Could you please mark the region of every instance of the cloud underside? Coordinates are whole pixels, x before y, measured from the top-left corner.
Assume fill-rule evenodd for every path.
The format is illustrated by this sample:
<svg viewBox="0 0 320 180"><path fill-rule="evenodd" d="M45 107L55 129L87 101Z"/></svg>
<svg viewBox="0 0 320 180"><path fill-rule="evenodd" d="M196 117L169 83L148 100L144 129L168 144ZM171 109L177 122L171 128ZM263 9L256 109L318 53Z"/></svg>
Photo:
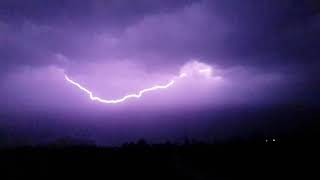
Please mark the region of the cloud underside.
<svg viewBox="0 0 320 180"><path fill-rule="evenodd" d="M0 56L2 69L14 68L18 66L25 66L64 65L66 56L72 63L79 63L89 61L112 61L124 59L130 59L134 61L143 61L151 66L156 65L184 63L188 59L195 57L204 59L209 62L213 62L225 65L274 65L291 63L298 64L303 60L314 64L319 56L319 40L320 20L313 7L308 2L270 1L259 2L248 0L239 2L223 1L193 1L189 0L175 1L97 1L79 1L70 0L66 1L54 1L50 2L36 1L32 3L13 1L2 1L0 5Z"/></svg>

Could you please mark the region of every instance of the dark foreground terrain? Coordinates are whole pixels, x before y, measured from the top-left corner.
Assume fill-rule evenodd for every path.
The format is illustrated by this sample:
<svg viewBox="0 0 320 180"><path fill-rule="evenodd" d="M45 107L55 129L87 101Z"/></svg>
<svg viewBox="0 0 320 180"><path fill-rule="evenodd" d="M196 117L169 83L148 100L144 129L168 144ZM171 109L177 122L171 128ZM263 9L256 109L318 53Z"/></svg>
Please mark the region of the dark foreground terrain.
<svg viewBox="0 0 320 180"><path fill-rule="evenodd" d="M289 179L293 178L304 179L317 179L320 172L317 157L319 153L316 143L309 142L289 143L274 142L242 142L223 144L186 143L182 145L165 144L157 145L149 145L142 141L135 143L125 145L120 148L105 148L93 146L82 146L60 147L55 146L37 147L27 147L11 149L2 149L0 154L1 170L1 177L8 177L11 179L24 179L27 177L46 179L50 178L61 179L76 179L80 178L91 179L192 179L237 179L241 178L252 179Z"/></svg>

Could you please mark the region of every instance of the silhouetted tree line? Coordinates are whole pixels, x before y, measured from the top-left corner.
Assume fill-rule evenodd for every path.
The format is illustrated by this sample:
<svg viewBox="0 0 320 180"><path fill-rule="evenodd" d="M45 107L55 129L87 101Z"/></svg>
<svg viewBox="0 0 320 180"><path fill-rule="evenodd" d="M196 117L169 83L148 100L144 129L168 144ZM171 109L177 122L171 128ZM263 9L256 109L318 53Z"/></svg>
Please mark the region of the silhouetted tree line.
<svg viewBox="0 0 320 180"><path fill-rule="evenodd" d="M49 178L68 178L73 179L82 178L91 179L101 178L108 179L112 178L117 179L131 178L144 179L235 179L243 178L248 179L287 179L300 177L309 179L313 171L317 172L317 167L312 165L312 161L317 161L314 157L318 154L319 150L318 146L284 144L271 141L269 142L250 143L246 141L215 144L211 144L187 139L183 143L179 144L168 142L160 144L151 144L142 139L132 143L126 143L120 147L101 147L93 145L71 145L65 146L65 139L57 142L62 142L63 146L55 146L25 147L6 149L0 150L0 163L5 166L0 169L1 177L7 176L11 179L20 179L28 177L36 177L44 179Z"/></svg>

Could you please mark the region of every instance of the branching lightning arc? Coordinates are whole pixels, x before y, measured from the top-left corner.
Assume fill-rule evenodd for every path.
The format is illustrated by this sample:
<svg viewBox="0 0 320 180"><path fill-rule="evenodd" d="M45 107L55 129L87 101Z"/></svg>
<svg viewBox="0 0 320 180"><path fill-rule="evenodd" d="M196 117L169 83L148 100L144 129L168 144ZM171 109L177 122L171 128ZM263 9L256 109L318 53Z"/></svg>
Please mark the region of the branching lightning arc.
<svg viewBox="0 0 320 180"><path fill-rule="evenodd" d="M123 102L131 98L139 98L143 96L143 94L149 92L162 89L166 89L175 84L177 79L186 77L188 75L185 73L181 73L179 76L174 79L170 80L167 84L161 85L156 85L152 87L140 90L138 93L134 94L130 94L125 96L118 99L111 99L109 100L101 98L96 96L89 90L81 85L77 82L71 79L66 75L65 76L65 80L73 85L77 87L84 92L89 95L89 98L93 101L97 101L101 103L110 104L114 104ZM206 72L210 71L210 69L202 69L198 71L199 73Z"/></svg>

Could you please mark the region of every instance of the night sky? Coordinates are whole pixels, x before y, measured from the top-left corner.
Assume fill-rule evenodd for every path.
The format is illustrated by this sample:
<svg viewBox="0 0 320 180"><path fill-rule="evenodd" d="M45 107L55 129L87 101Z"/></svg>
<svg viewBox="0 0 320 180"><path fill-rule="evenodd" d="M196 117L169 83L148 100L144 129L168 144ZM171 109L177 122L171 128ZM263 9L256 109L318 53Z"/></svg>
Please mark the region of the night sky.
<svg viewBox="0 0 320 180"><path fill-rule="evenodd" d="M61 138L71 138L94 142L101 145L116 145L143 138L150 142L181 141L186 138L197 139L204 141L224 140L233 137L271 137L278 138L280 134L289 134L310 116L319 109L320 75L320 4L315 0L193 0L27 0L0 0L0 146L46 144ZM165 85L174 79L174 84L168 88L145 93L139 98L130 98L123 102L114 104L106 104L91 100L88 94L66 80L65 75L89 90L96 96L105 99L118 99L129 94L137 94L140 90L158 85ZM208 68L211 72L199 72ZM183 73L187 73L186 77L178 77ZM299 120L297 113L303 117Z"/></svg>

